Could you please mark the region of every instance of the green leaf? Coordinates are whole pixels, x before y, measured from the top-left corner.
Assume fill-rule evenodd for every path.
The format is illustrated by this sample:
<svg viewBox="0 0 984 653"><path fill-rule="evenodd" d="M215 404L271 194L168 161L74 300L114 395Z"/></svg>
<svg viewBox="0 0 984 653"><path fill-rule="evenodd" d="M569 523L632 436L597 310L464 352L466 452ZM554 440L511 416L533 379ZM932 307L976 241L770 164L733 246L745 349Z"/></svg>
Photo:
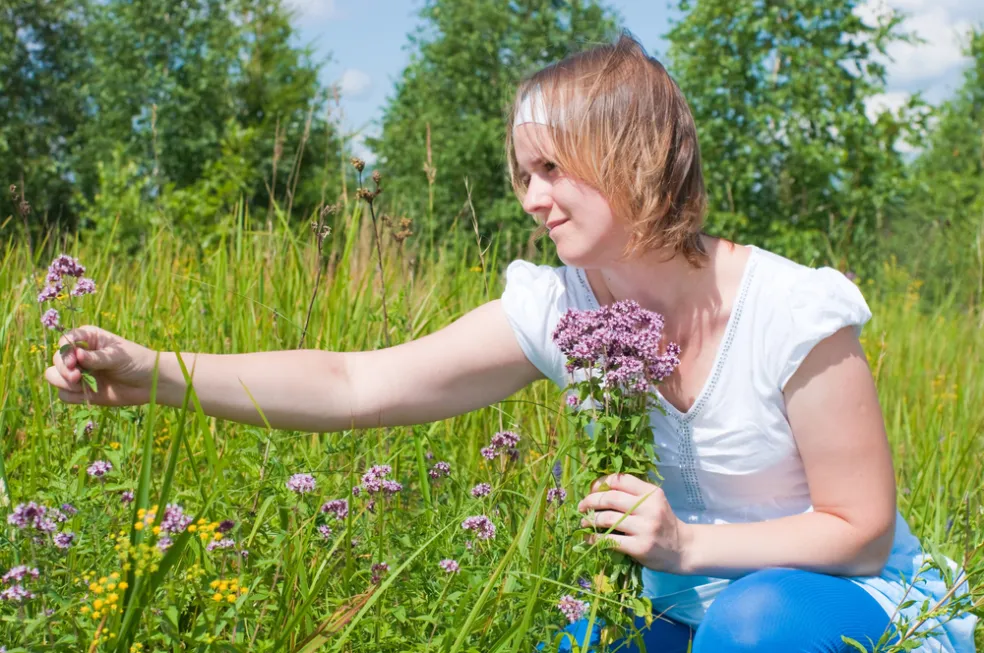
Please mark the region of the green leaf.
<svg viewBox="0 0 984 653"><path fill-rule="evenodd" d="M98 392L97 382L94 376L89 372L84 370L80 373L82 378L93 392Z"/></svg>
<svg viewBox="0 0 984 653"><path fill-rule="evenodd" d="M841 638L843 642L862 653L868 653L868 649L855 640L849 637L841 635Z"/></svg>

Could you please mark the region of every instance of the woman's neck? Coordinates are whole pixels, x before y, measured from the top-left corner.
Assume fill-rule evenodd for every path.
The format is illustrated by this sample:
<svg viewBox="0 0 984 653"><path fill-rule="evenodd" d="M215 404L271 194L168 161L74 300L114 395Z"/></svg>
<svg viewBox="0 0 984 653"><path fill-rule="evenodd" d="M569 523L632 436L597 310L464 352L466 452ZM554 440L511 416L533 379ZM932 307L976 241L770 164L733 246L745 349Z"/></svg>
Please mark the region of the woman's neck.
<svg viewBox="0 0 984 653"><path fill-rule="evenodd" d="M724 241L702 235L708 258L702 267L694 267L683 255L677 254L667 259L665 254L653 252L632 260L587 271L598 301L604 305L627 299L635 300L643 308L667 315L679 313L682 308L693 304L696 297L704 296L705 301L708 293L716 294L715 278L718 272L718 259Z"/></svg>

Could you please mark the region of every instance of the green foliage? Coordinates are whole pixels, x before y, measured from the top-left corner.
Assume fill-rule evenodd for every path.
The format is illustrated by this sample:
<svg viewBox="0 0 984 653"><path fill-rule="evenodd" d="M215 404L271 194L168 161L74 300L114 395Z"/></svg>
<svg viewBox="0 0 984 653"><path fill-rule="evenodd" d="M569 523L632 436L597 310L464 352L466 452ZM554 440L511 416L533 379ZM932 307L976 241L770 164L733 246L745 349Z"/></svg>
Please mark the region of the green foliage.
<svg viewBox="0 0 984 653"><path fill-rule="evenodd" d="M379 157L378 166L387 180L387 197L399 197L402 206L417 216L428 216L419 230L425 239L437 234L444 238L468 199L464 181L469 179L473 203L488 236L491 230L511 232L516 239L527 236L530 220L517 205L505 174L505 113L520 77L578 50L611 39L616 22L615 14L595 0L564 2L537 0L427 0L420 14L426 23L409 39L412 47L411 62L403 72L383 118L381 137L366 140ZM425 187L429 181L424 166L430 161L435 170L432 207ZM430 160L427 149L427 126L431 133Z"/></svg>
<svg viewBox="0 0 984 653"><path fill-rule="evenodd" d="M555 642L566 621L555 606L565 593L590 602L596 616L615 593L579 587L579 500L584 496L587 462L575 445L581 428L565 411L560 393L544 381L496 405L428 425L319 434L272 430L208 418L192 391L182 409L152 407L109 409L61 404L41 378L58 343L56 333L42 330L29 276L43 277L21 242L8 249L0 269L0 548L0 573L20 563L39 568L40 580L27 586L38 595L23 608L0 600L0 638L9 650L88 651L101 619L92 610L110 607L99 650L129 651L130 636L147 651L530 651L539 642ZM984 400L979 318L939 306L928 315L919 309L915 280L894 269L899 292L879 292L873 283L864 287L875 313L862 342L874 372L895 462L899 509L930 553L956 559L970 574L976 602L984 596L981 538L984 526L979 467ZM215 242L201 255L199 242L156 231L135 255L104 257L102 242L73 250L99 285L71 321L98 324L155 349L214 352L268 351L296 346L314 283L319 254L308 229L264 231L246 219L224 242ZM407 318L405 325L389 324L393 342L406 342L437 330L501 291L500 277L472 272L469 253L413 251L422 264L410 278L395 242L383 248L387 287L405 289L388 309ZM331 237L325 244L337 258L323 283L310 321L310 347L337 351L369 350L384 346L377 274L368 241L352 247ZM55 507L68 500L80 512L57 526L78 536L68 552L38 542L6 521L16 504L33 500ZM373 513L350 491L369 464L388 463L404 490ZM163 555L153 529L167 503L179 503L195 520L196 533L182 532ZM504 456L488 462L479 451L503 425L521 434L519 464ZM462 519L487 514L498 529L495 538L466 547ZM317 490L298 498L286 490L285 480L298 471L315 475ZM228 518L236 548L207 550L221 522ZM324 499L349 498L350 512L340 521L318 510ZM112 462L113 470L101 479L87 477L86 467L96 459ZM425 466L449 460L452 475L434 483ZM564 504L546 503L546 491L556 483L569 492ZM609 420L605 433L642 428L630 420ZM446 557L461 562L460 574L446 574L437 564ZM492 485L491 495L476 499L468 490L480 481ZM391 565L377 586L371 582L372 563ZM336 225L358 221L359 214L338 211ZM119 501L124 489L134 492L133 505ZM333 529L327 541L316 528L322 524ZM560 459L557 482L551 468Z"/></svg>
<svg viewBox="0 0 984 653"><path fill-rule="evenodd" d="M969 34L967 53L972 62L955 97L944 103L932 117L937 123L928 132L924 148L912 166L912 187L904 218L898 222L890 245L899 260L926 281L926 298L934 303L952 293L962 305L980 306L984 300L984 31L977 30Z"/></svg>
<svg viewBox="0 0 984 653"><path fill-rule="evenodd" d="M11 184L26 185L35 215L51 214L54 220L69 204L74 190L70 175L73 163L79 156L79 144L76 134L86 119L87 110L84 86L88 68L85 16L89 6L88 0L5 0L0 5L0 88L0 182L4 190ZM5 191L0 196L0 216L4 218L13 211Z"/></svg>
<svg viewBox="0 0 984 653"><path fill-rule="evenodd" d="M866 270L874 264L879 231L898 213L903 162L893 146L900 127L889 115L874 124L865 116L865 100L884 88L884 67L875 59L891 42L904 38L899 32L897 15L874 27L866 25L854 12L856 0L774 2L767 0L682 0L678 6L686 16L669 31L671 70L692 109L699 133L710 208L708 231L743 242L752 242L802 261L833 264L842 269Z"/></svg>
<svg viewBox="0 0 984 653"><path fill-rule="evenodd" d="M146 234L148 225L157 224L154 207L169 201L187 207L184 224L197 228L218 222L214 217L242 200L266 208L274 203L311 212L324 200L327 182L337 176L339 143L326 113L327 92L318 81L319 65L311 60L309 49L294 46L290 17L280 0L152 0L69 3L48 0L15 3L0 10L0 35L15 45L0 56L0 175L6 183L19 183L22 173L37 224L73 228L83 221L102 234L119 212L124 234Z"/></svg>

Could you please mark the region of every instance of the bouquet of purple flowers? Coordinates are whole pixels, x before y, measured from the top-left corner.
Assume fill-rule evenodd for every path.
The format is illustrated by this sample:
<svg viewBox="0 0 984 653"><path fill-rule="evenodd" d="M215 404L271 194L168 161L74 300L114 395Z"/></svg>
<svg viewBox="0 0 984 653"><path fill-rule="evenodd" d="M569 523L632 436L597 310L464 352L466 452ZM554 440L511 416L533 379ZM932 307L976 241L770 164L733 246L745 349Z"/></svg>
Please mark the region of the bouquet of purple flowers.
<svg viewBox="0 0 984 653"><path fill-rule="evenodd" d="M567 358L566 369L574 377L568 388L568 404L574 411L577 446L586 464L584 472L589 487L596 479L611 474L630 474L645 478L652 472L657 480L662 480L654 466L657 459L649 416L652 409L663 410L653 387L668 377L679 365L680 347L674 343L663 344L664 319L660 314L641 308L635 301L625 300L594 310L568 310L560 319L552 335L553 340ZM612 626L620 622L621 606L630 606L638 613L648 613L648 607L639 597L641 586L641 565L617 551L602 555L590 555L596 548L580 542L574 551L584 554L574 573L593 579L592 589L613 601L603 601L599 608L599 616ZM596 533L590 528L580 532Z"/></svg>

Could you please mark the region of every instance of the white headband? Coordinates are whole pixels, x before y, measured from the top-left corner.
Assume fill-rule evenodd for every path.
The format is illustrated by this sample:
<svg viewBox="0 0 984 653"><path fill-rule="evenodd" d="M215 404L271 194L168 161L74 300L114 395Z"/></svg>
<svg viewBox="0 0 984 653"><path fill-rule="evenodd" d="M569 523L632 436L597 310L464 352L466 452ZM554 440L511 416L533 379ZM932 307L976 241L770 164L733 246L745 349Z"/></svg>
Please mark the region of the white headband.
<svg viewBox="0 0 984 653"><path fill-rule="evenodd" d="M516 112L513 127L514 129L522 124L531 123L552 126L545 104L541 88L538 85L524 95Z"/></svg>

